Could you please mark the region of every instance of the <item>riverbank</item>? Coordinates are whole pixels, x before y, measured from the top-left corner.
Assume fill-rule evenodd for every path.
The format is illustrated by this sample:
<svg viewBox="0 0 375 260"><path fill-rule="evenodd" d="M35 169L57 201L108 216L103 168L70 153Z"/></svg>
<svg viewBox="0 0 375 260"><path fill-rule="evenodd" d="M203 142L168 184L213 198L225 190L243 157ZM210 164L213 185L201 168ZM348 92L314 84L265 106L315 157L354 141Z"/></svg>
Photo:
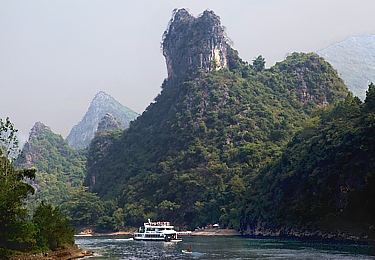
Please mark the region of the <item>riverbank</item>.
<svg viewBox="0 0 375 260"><path fill-rule="evenodd" d="M244 231L243 235L250 237L262 237L267 238L271 237L290 238L295 238L314 241L319 241L331 243L342 243L365 244L375 246L375 233L373 228L367 230L363 228L344 221L336 221L336 223L324 223L319 227L315 229L303 228L298 228L285 226L277 228L266 228L266 223L257 223L257 225Z"/></svg>
<svg viewBox="0 0 375 260"><path fill-rule="evenodd" d="M105 233L94 232L92 228L93 227L88 226L86 227L84 227L76 228L76 234L74 235L75 237L94 236L110 236L127 235L131 235L133 234L132 230L126 231L109 232Z"/></svg>
<svg viewBox="0 0 375 260"><path fill-rule="evenodd" d="M110 236L127 235L131 235L134 233L130 232L120 231L118 232L101 233L91 232L81 232L74 235L75 237L79 237L94 236Z"/></svg>
<svg viewBox="0 0 375 260"><path fill-rule="evenodd" d="M231 229L204 229L202 230L192 231L191 235L194 236L238 236L241 234L235 230Z"/></svg>
<svg viewBox="0 0 375 260"><path fill-rule="evenodd" d="M80 248L76 245L73 246L68 248L67 248L46 253L35 254L25 255L20 255L8 258L5 259L7 260L67 260L81 258L87 256L92 256L94 252L90 251L85 251Z"/></svg>
<svg viewBox="0 0 375 260"><path fill-rule="evenodd" d="M191 236L238 236L241 234L240 233L233 229L201 229L203 230L199 230L193 231L191 232ZM115 232L107 233L96 233L86 229L81 231L74 236L78 237L99 236L111 236L126 235L130 235L134 234L132 232L124 231Z"/></svg>

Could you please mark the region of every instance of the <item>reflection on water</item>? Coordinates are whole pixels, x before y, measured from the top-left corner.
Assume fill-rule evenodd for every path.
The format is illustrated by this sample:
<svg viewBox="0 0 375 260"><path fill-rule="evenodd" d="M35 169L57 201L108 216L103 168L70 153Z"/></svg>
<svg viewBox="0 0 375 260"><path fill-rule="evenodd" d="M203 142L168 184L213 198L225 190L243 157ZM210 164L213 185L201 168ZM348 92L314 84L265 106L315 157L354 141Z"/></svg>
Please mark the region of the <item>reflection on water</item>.
<svg viewBox="0 0 375 260"><path fill-rule="evenodd" d="M113 237L77 237L76 242L80 247L86 250L91 250L95 252L94 260L105 259L375 259L371 254L375 252L373 247L362 245L355 245L308 243L290 239L253 239L238 237L184 237L182 242L177 243L169 242L150 242L134 241L130 238L122 236L115 236ZM183 250L188 248L190 245L192 253L184 253Z"/></svg>

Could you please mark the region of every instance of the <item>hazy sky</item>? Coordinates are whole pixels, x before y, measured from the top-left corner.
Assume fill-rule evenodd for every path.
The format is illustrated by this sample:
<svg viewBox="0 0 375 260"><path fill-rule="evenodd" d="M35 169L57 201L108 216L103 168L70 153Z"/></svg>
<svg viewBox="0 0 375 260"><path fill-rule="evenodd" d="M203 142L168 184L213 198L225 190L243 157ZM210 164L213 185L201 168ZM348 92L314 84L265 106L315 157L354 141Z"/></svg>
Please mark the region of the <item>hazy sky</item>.
<svg viewBox="0 0 375 260"><path fill-rule="evenodd" d="M221 22L227 29L227 34L233 42L233 46L244 60L250 61L260 54L266 59L268 67L284 59L285 55L294 51L313 52L325 48L350 36L365 34L375 34L375 0L191 0L187 1L173 0L140 0L136 1L114 0L0 0L0 88L1 92L0 117L4 119L8 116L19 130L23 139L27 139L30 129L36 122L40 121L65 138L72 127L82 119L96 93L103 90L124 105L140 113L151 103L160 91L161 83L167 74L164 58L160 49L162 35L171 17L172 9L186 7L195 17L208 8L221 17Z"/></svg>

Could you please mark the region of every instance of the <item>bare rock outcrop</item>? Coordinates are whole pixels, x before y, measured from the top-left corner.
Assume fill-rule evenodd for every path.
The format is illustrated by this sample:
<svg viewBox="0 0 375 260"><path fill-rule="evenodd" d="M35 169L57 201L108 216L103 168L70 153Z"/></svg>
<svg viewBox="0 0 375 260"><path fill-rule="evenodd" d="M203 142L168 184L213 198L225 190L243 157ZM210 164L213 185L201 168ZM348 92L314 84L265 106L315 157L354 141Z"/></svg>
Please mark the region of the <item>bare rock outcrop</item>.
<svg viewBox="0 0 375 260"><path fill-rule="evenodd" d="M215 70L228 67L228 57L230 48L224 28L221 24L220 19L213 11L205 10L203 14L196 18L191 15L186 9L175 9L167 29L164 33L162 46L163 50L163 55L165 56L168 73L168 79L177 79L186 75L190 71L195 71L202 68L204 71Z"/></svg>

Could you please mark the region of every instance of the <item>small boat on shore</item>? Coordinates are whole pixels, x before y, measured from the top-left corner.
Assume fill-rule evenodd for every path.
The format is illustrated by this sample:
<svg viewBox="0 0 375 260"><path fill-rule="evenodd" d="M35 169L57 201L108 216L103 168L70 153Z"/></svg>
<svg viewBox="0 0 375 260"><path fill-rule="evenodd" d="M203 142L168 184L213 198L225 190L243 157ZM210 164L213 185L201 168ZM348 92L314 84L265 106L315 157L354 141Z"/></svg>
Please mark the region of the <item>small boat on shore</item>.
<svg viewBox="0 0 375 260"><path fill-rule="evenodd" d="M179 242L183 239L179 239L178 236L177 232L174 230L174 226L170 225L170 222L151 222L149 219L148 222L144 223L144 227L140 227L138 231L133 233L133 238L134 240L143 241L154 241L175 242Z"/></svg>

